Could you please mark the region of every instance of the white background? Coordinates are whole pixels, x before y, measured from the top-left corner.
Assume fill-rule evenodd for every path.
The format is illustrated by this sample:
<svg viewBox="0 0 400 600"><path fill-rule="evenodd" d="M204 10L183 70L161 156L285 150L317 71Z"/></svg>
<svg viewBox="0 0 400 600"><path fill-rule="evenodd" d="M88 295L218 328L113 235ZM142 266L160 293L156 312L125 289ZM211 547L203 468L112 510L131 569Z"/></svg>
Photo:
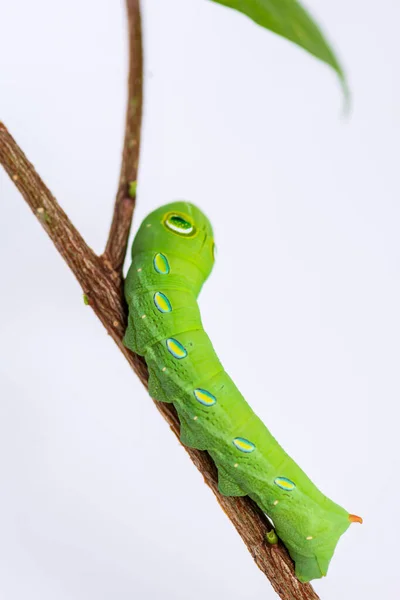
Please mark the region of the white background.
<svg viewBox="0 0 400 600"><path fill-rule="evenodd" d="M330 497L364 518L364 526L352 526L340 543L327 578L314 584L324 600L397 598L399 514L399 361L400 357L399 204L400 75L399 6L394 0L310 0L307 4L334 42L347 69L353 96L353 113L343 120L340 88L333 72L300 49L260 28L242 16L205 0L144 0L146 93L142 156L135 229L147 212L172 199L189 199L203 208L214 224L218 248L217 265L200 298L205 325L229 374L281 443ZM0 597L9 600L126 600L134 598L179 600L275 598L275 594L123 358L83 300L81 290L7 176L0 169L0 309ZM68 2L0 0L0 115L87 241L99 252L103 250L118 178L125 110L126 46L124 6L111 0L75 0Z"/></svg>

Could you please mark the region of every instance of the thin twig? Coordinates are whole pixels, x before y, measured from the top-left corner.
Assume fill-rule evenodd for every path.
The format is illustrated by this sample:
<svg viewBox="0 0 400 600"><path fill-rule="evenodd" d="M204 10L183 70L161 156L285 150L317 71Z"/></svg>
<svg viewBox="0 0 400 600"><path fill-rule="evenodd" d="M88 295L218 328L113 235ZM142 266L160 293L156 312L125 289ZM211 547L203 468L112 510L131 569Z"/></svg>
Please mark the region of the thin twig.
<svg viewBox="0 0 400 600"><path fill-rule="evenodd" d="M81 285L87 301L116 343L143 384L147 387L148 373L144 359L130 352L123 344L123 337L126 326L126 309L123 299L123 284L121 278L121 269L134 206L132 201L129 210L124 208L124 195L121 191L131 175L136 176L137 163L130 165L129 160L137 161L139 146L136 115L128 112L126 139L136 139L135 151L130 152L129 143L125 145L121 180L107 252L101 257L96 256L79 234L4 125L0 122L0 162L13 181L67 263ZM237 530L260 569L269 579L275 590L282 600L319 600L310 584L301 584L294 575L293 563L282 545L271 546L266 542L265 535L271 528L268 519L248 497L238 498L225 497L218 492L216 467L207 453L185 447L190 457L215 495L219 503ZM179 420L173 405L154 402L179 440L180 430ZM138 0L127 0L130 36L135 31L140 33L140 22L132 22L140 17ZM131 68L137 73L137 60L130 59ZM140 39L138 44L130 48L142 48ZM136 84L141 88L142 82L136 79ZM132 87L134 97L137 88ZM131 72L129 82L133 81Z"/></svg>
<svg viewBox="0 0 400 600"><path fill-rule="evenodd" d="M139 0L126 0L129 32L129 47L130 65L129 70L125 136L120 178L111 226L104 256L114 270L121 273L126 252L132 217L136 201L136 194L138 167L140 147L140 140L143 98L143 58L141 17Z"/></svg>

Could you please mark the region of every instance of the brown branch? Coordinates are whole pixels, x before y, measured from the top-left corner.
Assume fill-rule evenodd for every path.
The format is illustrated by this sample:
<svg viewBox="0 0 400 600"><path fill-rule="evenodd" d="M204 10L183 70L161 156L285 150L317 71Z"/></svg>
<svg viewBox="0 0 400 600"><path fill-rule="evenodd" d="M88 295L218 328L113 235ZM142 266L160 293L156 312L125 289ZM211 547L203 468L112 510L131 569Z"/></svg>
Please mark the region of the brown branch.
<svg viewBox="0 0 400 600"><path fill-rule="evenodd" d="M121 273L126 252L132 217L136 201L136 193L138 166L140 146L140 140L143 98L143 60L140 0L126 0L128 17L129 39L129 50L130 62L128 84L128 93L125 134L123 154L119 184L109 236L104 254L104 258L108 260L112 268L119 273Z"/></svg>
<svg viewBox="0 0 400 600"><path fill-rule="evenodd" d="M131 57L130 98L135 98L136 91L140 89L140 113L128 110L127 125L121 178L112 225L106 251L103 257L96 256L79 234L4 125L0 122L0 162L15 184L78 280L89 303L143 384L147 387L148 373L144 360L126 349L122 341L126 325L126 309L123 298L123 287L121 271L134 205L134 198L128 198L125 193L130 180L136 180L141 107L141 92L142 80L135 78L132 72L142 74L138 64L141 60L141 39L139 4L138 0L127 0L131 48L131 52L137 49L139 53L136 59ZM271 546L266 541L265 537L271 526L267 518L249 498L232 498L221 495L218 490L216 467L208 454L184 446L191 459L203 476L206 484L210 487L227 516L232 522L259 568L268 578L282 600L319 600L310 584L301 584L294 575L293 563L282 545ZM179 419L172 405L155 402L158 409L164 417L179 440L180 430ZM129 144L132 139L136 144Z"/></svg>

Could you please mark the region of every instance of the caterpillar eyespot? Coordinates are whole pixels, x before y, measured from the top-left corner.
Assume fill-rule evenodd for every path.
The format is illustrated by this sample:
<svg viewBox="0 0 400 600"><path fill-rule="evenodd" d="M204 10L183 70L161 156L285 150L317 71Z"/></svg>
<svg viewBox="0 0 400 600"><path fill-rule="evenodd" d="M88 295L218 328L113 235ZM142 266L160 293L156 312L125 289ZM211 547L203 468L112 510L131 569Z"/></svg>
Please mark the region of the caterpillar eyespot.
<svg viewBox="0 0 400 600"><path fill-rule="evenodd" d="M125 283L125 293L130 313L124 343L133 351L144 356L149 368L149 392L156 400L173 403L181 419L181 441L191 447L208 451L218 467L218 485L222 494L237 496L249 495L265 513L272 517L276 534L286 546L296 566L296 574L300 581L305 582L325 575L339 539L351 523L362 522L361 518L348 512L323 495L293 460L282 449L265 426L255 415L228 375L223 371L210 341L202 327L196 300L198 293L212 269L215 256L214 236L211 225L205 215L193 204L177 202L159 208L148 216L134 239L132 250L132 264ZM176 235L166 235L167 230Z"/></svg>
<svg viewBox="0 0 400 600"><path fill-rule="evenodd" d="M195 233L195 229L194 225L190 222L189 218L181 214L175 213L169 213L165 218L164 222L167 228L174 232L184 236L190 236Z"/></svg>

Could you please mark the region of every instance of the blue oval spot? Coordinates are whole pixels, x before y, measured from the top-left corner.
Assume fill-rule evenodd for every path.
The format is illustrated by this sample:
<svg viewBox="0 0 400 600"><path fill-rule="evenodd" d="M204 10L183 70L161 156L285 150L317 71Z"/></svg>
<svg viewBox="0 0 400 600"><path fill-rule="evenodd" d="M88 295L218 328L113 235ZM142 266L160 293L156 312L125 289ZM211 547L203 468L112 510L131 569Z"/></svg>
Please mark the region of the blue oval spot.
<svg viewBox="0 0 400 600"><path fill-rule="evenodd" d="M169 274L170 270L170 268L169 263L167 258L164 254L160 253L158 253L154 256L153 263L154 269L160 274Z"/></svg>
<svg viewBox="0 0 400 600"><path fill-rule="evenodd" d="M153 297L154 303L156 307L159 311L163 313L167 313L172 311L172 307L170 302L166 295L161 292L156 292Z"/></svg>
<svg viewBox="0 0 400 600"><path fill-rule="evenodd" d="M249 453L253 452L256 448L255 444L244 438L238 437L233 440L233 443L238 450L245 453Z"/></svg>
<svg viewBox="0 0 400 600"><path fill-rule="evenodd" d="M275 478L274 482L277 486L286 491L292 491L294 490L296 486L294 482L293 482L289 479L285 477L279 477Z"/></svg>
<svg viewBox="0 0 400 600"><path fill-rule="evenodd" d="M205 406L213 406L217 401L216 397L206 390L199 388L194 390L194 395L197 401Z"/></svg>
<svg viewBox="0 0 400 600"><path fill-rule="evenodd" d="M178 359L182 359L186 357L188 353L187 352L187 351L184 347L180 342L173 338L170 338L166 340L166 345L168 350L174 357Z"/></svg>

